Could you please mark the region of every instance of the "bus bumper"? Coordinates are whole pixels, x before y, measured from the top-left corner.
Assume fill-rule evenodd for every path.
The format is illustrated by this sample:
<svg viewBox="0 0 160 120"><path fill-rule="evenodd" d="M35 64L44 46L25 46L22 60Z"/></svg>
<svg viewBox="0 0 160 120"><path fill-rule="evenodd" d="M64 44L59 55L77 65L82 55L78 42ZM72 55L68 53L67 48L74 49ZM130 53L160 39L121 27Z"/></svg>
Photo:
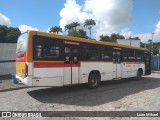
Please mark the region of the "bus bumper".
<svg viewBox="0 0 160 120"><path fill-rule="evenodd" d="M32 86L32 80L28 78L31 78L29 77L23 78L17 75L16 74L16 78L19 83L22 83L28 86Z"/></svg>

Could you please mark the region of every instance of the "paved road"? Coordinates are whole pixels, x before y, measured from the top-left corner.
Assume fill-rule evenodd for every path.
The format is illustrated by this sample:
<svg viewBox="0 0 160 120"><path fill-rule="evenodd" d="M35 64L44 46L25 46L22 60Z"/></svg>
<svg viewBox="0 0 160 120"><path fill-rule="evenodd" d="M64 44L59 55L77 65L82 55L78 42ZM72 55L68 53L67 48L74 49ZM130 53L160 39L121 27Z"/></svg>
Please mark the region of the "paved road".
<svg viewBox="0 0 160 120"><path fill-rule="evenodd" d="M87 89L85 85L73 86L69 87L57 88L28 88L24 89L5 92L0 92L0 110L9 111L46 111L144 111L142 110L149 111L160 111L160 73L153 73L152 75L144 77L138 81L133 79L129 79L116 81L111 81L103 82L99 88L95 89ZM150 120L152 118L141 118ZM121 118L110 118L113 119L123 119ZM160 118L155 118L156 120L160 119ZM138 119L136 118L129 118L132 119ZM126 118L122 118L125 120Z"/></svg>

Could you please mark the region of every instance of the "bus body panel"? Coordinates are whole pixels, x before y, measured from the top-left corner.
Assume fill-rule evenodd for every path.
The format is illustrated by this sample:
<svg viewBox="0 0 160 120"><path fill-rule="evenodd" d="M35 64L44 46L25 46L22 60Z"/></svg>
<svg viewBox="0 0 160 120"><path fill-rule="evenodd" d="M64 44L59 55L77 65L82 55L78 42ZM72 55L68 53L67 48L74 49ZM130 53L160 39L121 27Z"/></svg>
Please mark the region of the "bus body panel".
<svg viewBox="0 0 160 120"><path fill-rule="evenodd" d="M82 61L81 64L81 69L80 67L81 74L81 78L80 76L81 80L81 83L87 83L88 81L88 79L90 72L95 71L99 71L101 75L101 81L108 80L112 80L113 78L113 63L111 62L86 62ZM111 69L108 69L109 68Z"/></svg>
<svg viewBox="0 0 160 120"><path fill-rule="evenodd" d="M61 63L47 62L34 62L33 65L34 63L33 72L33 86L63 86L63 67L58 67L59 66L57 65ZM58 66L56 67L54 66Z"/></svg>
<svg viewBox="0 0 160 120"><path fill-rule="evenodd" d="M26 62L16 62L16 75L18 75L20 77L24 78L25 76L25 74Z"/></svg>
<svg viewBox="0 0 160 120"><path fill-rule="evenodd" d="M32 70L33 66L31 65L34 63L28 62L16 62L16 76L17 80L21 83L23 83L29 86L30 86L34 85L32 83L32 78L33 80L32 73L33 75ZM27 77L24 73L20 73L20 71L24 71L22 70L26 69L26 65L27 67L28 71L27 69L28 73L27 71Z"/></svg>
<svg viewBox="0 0 160 120"><path fill-rule="evenodd" d="M118 64L113 64L113 79L121 79L122 77L122 63Z"/></svg>
<svg viewBox="0 0 160 120"><path fill-rule="evenodd" d="M26 62L27 62L27 47L28 37L28 33L23 33L18 39L17 45L16 56L16 77L20 80L25 79L26 82L27 80L27 78L26 78L28 75L28 66ZM27 82L24 83L27 84Z"/></svg>
<svg viewBox="0 0 160 120"><path fill-rule="evenodd" d="M80 84L80 67L72 67L72 83L70 84Z"/></svg>
<svg viewBox="0 0 160 120"><path fill-rule="evenodd" d="M122 67L122 78L126 78L135 77L137 74L138 69L140 69L140 67L143 71L143 76L145 73L145 64L142 62L123 62Z"/></svg>

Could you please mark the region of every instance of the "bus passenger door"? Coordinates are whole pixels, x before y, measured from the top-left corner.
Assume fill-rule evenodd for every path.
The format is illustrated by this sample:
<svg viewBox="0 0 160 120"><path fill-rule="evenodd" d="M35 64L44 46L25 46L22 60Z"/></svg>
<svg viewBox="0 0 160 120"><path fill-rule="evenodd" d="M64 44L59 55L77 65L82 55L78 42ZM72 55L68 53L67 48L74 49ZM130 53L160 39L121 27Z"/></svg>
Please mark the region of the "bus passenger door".
<svg viewBox="0 0 160 120"><path fill-rule="evenodd" d="M145 51L144 56L145 70L145 75L147 75L151 74L151 57L149 53L150 52L146 52Z"/></svg>
<svg viewBox="0 0 160 120"><path fill-rule="evenodd" d="M79 54L80 50L79 52L79 46L73 45L65 45L64 52L65 53L64 60L64 65L65 63L64 68L64 85L77 84L79 83L79 66L80 68Z"/></svg>
<svg viewBox="0 0 160 120"><path fill-rule="evenodd" d="M122 75L121 62L121 51L117 50L113 50L113 79L121 79Z"/></svg>

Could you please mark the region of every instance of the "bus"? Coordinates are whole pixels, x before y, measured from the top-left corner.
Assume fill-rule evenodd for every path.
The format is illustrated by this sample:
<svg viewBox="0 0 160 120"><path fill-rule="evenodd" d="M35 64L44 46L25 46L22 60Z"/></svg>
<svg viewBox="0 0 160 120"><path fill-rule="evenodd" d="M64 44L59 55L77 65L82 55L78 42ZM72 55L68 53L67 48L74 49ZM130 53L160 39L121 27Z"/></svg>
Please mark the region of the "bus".
<svg viewBox="0 0 160 120"><path fill-rule="evenodd" d="M48 33L36 31L29 31L20 35L17 42L16 59L16 77L18 81L23 83L29 86L63 86L87 83L90 88L95 88L99 85L101 81L112 80L119 80L125 78L129 78L134 77L139 80L143 75L147 75L151 74L151 58L149 50L142 48L134 47L132 46L122 45L115 43L105 42L74 37Z"/></svg>

